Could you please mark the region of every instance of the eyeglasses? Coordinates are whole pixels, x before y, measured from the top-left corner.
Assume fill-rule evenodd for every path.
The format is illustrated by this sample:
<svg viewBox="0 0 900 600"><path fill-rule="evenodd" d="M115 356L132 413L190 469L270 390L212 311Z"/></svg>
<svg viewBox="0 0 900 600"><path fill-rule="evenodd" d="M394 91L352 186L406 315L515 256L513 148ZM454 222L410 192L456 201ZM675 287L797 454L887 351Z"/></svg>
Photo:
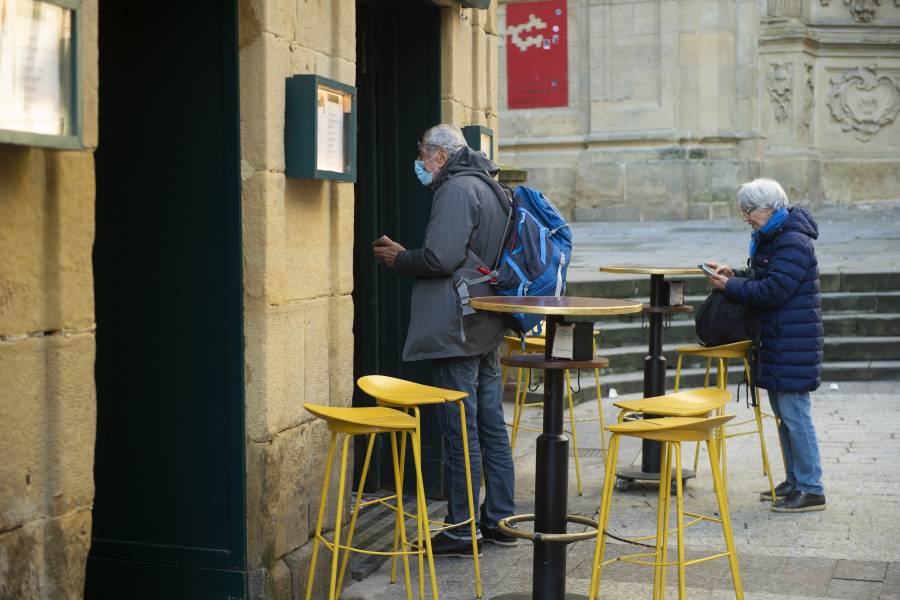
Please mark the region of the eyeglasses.
<svg viewBox="0 0 900 600"><path fill-rule="evenodd" d="M746 216L750 216L753 212L757 210L757 208L751 208L749 209L741 209L742 213L746 215Z"/></svg>

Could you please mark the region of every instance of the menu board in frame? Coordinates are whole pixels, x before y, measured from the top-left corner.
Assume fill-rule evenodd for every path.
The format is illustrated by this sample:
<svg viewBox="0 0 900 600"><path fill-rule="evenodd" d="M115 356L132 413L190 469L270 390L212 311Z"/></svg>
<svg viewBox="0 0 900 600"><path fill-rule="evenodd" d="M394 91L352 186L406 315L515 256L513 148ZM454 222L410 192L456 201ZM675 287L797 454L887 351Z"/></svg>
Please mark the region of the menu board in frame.
<svg viewBox="0 0 900 600"><path fill-rule="evenodd" d="M62 149L82 149L82 115L80 99L80 78L78 43L82 27L81 0L0 0L0 143L6 143Z"/></svg>
<svg viewBox="0 0 900 600"><path fill-rule="evenodd" d="M356 91L354 87L316 75L296 75L286 80L285 147L285 171L288 176L306 179L320 179L356 182Z"/></svg>

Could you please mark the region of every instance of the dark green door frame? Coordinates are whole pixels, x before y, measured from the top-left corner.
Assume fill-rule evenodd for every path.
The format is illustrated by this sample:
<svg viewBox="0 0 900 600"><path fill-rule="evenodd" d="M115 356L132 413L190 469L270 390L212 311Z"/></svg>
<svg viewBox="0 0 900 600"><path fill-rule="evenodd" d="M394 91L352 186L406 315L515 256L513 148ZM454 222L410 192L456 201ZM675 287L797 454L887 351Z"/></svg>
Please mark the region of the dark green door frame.
<svg viewBox="0 0 900 600"><path fill-rule="evenodd" d="M86 598L238 599L246 597L246 539L240 162L236 1L203 0L181 4L162 21L157 5L100 0L100 140L96 156L96 235L94 258L97 341L96 381L98 410L92 543L87 572Z"/></svg>
<svg viewBox="0 0 900 600"><path fill-rule="evenodd" d="M431 192L419 184L413 172L417 141L426 128L440 122L440 8L424 0L357 0L358 178L356 189L354 267L355 344L354 375L385 374L431 384L430 362L405 363L400 360L409 320L409 303L412 281L374 263L369 243L383 233L408 247L421 247L430 212ZM433 407L423 409L423 452L426 492L433 496L443 496L441 444ZM380 447L375 467L367 482L368 489L393 486L388 448ZM372 400L356 390L354 406L370 405ZM357 477L363 454L357 449Z"/></svg>

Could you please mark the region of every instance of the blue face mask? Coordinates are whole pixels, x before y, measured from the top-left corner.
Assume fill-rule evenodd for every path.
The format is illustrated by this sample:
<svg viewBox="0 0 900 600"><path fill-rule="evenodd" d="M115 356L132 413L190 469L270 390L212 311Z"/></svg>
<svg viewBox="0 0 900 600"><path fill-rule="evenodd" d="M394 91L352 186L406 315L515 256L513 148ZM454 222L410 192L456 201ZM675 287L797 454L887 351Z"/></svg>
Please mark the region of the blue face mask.
<svg viewBox="0 0 900 600"><path fill-rule="evenodd" d="M414 160L414 167L416 175L423 186L428 186L432 183L433 179L433 173L426 170L424 165L424 161L420 160Z"/></svg>

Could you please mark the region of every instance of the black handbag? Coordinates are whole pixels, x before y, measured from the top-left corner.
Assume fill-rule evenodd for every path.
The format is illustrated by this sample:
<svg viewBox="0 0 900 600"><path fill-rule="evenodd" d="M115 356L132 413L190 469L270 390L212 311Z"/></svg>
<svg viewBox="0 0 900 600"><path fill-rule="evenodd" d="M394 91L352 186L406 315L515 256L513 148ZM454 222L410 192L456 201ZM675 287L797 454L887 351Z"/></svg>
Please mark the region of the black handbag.
<svg viewBox="0 0 900 600"><path fill-rule="evenodd" d="M746 340L756 340L758 336L758 324L757 317L754 311L730 299L720 290L713 290L710 294L698 308L695 314L695 329L697 336L703 345L710 346L716 346Z"/></svg>

